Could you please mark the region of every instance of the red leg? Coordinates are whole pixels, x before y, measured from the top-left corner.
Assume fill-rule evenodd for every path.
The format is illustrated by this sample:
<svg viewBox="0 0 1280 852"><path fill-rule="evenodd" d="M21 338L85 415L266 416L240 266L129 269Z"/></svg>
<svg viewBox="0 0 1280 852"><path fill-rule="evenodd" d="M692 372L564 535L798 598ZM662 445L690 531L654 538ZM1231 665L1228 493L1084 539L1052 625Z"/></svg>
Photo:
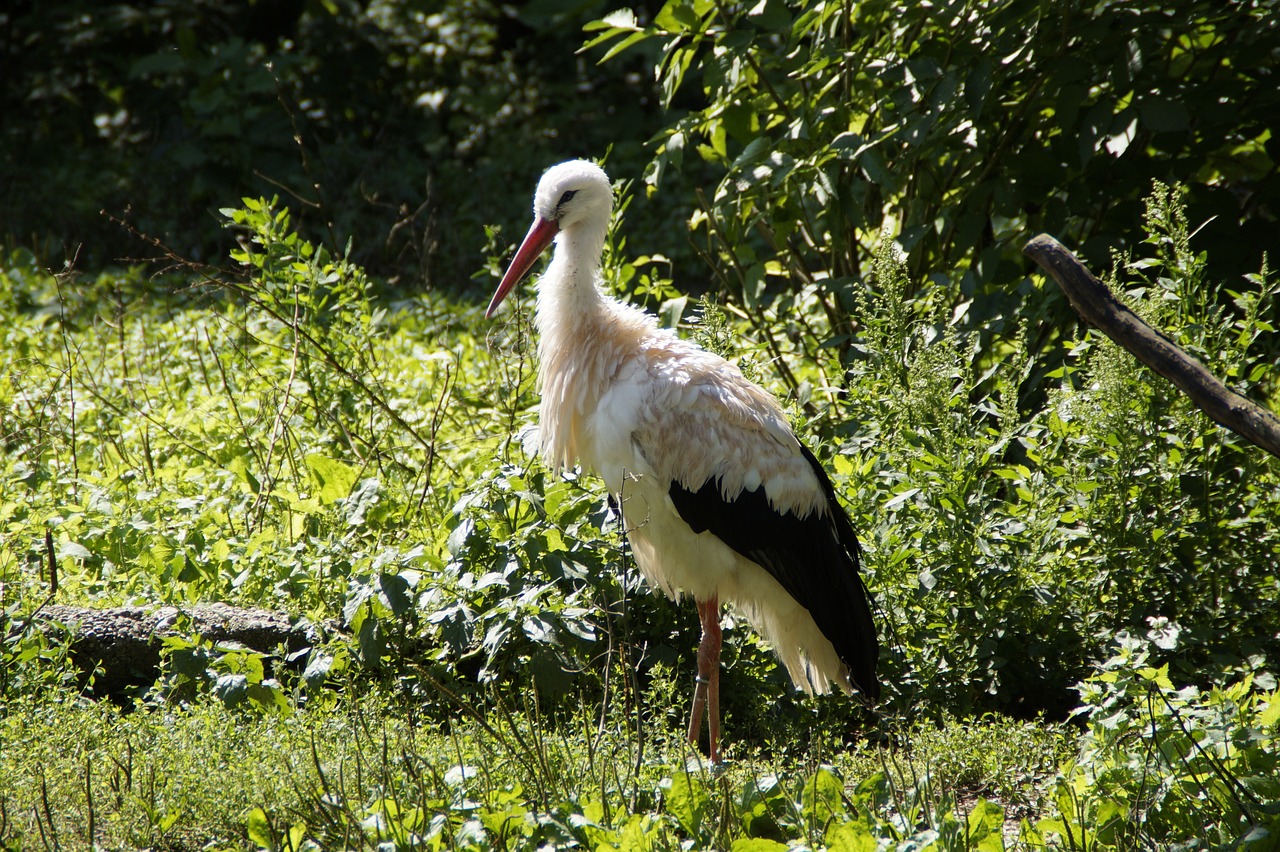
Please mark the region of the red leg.
<svg viewBox="0 0 1280 852"><path fill-rule="evenodd" d="M713 597L706 601L698 601L697 606L702 628L702 635L697 658L697 671L695 693L688 735L691 744L697 745L703 714L706 710L708 721L710 762L719 763L719 673L721 646L722 646L718 599Z"/></svg>

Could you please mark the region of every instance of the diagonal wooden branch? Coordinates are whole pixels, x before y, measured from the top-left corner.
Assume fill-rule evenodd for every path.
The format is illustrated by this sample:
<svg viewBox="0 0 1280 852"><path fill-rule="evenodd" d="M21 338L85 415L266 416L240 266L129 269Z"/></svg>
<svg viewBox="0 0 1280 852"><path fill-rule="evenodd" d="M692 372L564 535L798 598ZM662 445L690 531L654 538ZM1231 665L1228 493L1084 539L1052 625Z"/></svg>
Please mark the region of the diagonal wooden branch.
<svg viewBox="0 0 1280 852"><path fill-rule="evenodd" d="M1074 308L1086 322L1098 328L1142 362L1172 382L1213 420L1274 455L1280 458L1280 421L1274 413L1227 387L1200 362L1174 343L1168 336L1150 326L1116 298L1073 254L1052 237L1041 233L1024 246L1024 254L1036 261L1059 285Z"/></svg>

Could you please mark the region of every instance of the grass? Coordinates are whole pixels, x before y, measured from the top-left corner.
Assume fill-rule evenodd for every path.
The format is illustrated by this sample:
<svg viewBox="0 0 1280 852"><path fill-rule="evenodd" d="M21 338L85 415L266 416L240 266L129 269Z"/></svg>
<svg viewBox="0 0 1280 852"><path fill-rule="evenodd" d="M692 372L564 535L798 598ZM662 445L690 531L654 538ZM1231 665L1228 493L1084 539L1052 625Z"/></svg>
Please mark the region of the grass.
<svg viewBox="0 0 1280 852"><path fill-rule="evenodd" d="M780 762L760 753L747 753L716 775L700 765L675 729L654 731L643 754L624 719L601 725L594 708L554 723L525 713L494 714L484 725L464 714L452 721L430 720L414 705L374 691L358 698L333 696L327 705L282 715L231 711L209 697L183 707L140 707L125 713L107 703L30 699L9 706L0 725L5 745L0 761L0 795L7 848L208 849L285 848L290 829L297 849L305 838L324 848L373 848L387 840L407 847L413 834L427 847L532 848L543 842L578 843L631 830L662 846L692 839L744 840L751 834L784 843L820 838L829 827L814 828L801 789L822 767L794 753ZM1023 816L1037 809L1069 738L1056 726L988 719L915 729L891 750L869 745L829 756L828 769L850 789L880 776L899 797L926 784L936 806L961 802L960 819L985 795ZM706 797L705 811L695 825L681 798L679 778L688 770ZM754 817L750 799L762 792L771 812L788 802L793 812Z"/></svg>

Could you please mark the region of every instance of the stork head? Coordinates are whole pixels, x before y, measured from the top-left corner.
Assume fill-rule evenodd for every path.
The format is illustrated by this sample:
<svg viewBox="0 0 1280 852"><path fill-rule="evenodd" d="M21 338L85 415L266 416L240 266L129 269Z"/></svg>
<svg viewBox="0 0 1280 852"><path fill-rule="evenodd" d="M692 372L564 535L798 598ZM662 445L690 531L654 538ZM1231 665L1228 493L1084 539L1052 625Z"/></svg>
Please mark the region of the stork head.
<svg viewBox="0 0 1280 852"><path fill-rule="evenodd" d="M553 166L545 172L538 184L534 199L534 221L497 288L486 311L486 318L491 317L500 304L557 235L584 226L606 227L612 208L612 191L607 174L598 166L586 160L573 160Z"/></svg>

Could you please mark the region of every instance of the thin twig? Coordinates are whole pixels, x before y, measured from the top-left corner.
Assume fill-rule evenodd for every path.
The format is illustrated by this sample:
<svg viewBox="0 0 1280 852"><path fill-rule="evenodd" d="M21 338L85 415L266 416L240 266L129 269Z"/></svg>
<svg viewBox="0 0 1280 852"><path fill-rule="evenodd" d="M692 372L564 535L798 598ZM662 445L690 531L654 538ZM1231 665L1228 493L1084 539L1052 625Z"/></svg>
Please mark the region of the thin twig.
<svg viewBox="0 0 1280 852"><path fill-rule="evenodd" d="M291 349L290 373L283 390L283 400L276 406L276 416L270 432L266 458L263 464L263 471L269 479L259 491L251 513L256 513L261 506L265 514L264 504L267 497L274 489L274 480L279 478L272 474L271 467L278 443L284 439L286 411L290 403L297 374L300 348L297 333L301 325L301 301L295 292L294 300L294 312L291 327L295 332Z"/></svg>

